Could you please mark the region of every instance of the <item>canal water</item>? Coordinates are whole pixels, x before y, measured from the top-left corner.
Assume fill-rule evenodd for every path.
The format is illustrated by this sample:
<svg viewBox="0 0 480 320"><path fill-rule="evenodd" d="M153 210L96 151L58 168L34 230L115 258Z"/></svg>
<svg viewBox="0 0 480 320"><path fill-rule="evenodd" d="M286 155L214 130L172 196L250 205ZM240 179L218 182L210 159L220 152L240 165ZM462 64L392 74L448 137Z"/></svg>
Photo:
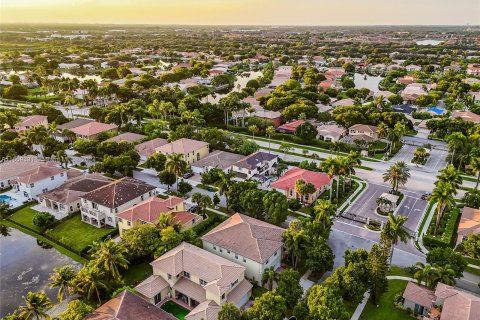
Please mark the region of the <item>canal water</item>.
<svg viewBox="0 0 480 320"><path fill-rule="evenodd" d="M82 266L70 258L62 254L55 249L44 245L35 238L20 231L14 228L8 228L8 235L3 234L5 229L2 229L2 235L0 235L0 318L13 311L23 304L22 296L26 295L29 291L36 292L44 289L53 302L56 302L56 289L50 289L48 286L50 273L54 268L66 265L71 265L78 269Z"/></svg>
<svg viewBox="0 0 480 320"><path fill-rule="evenodd" d="M431 39L427 39L423 40L420 40L416 41L417 46L418 45L422 45L424 46L426 45L430 45L435 46L440 44L444 41L435 40Z"/></svg>
<svg viewBox="0 0 480 320"><path fill-rule="evenodd" d="M378 87L379 84L384 78L380 76L372 76L365 74L356 73L355 72L354 77L355 88L359 89L363 88L367 88L375 93L381 90Z"/></svg>
<svg viewBox="0 0 480 320"><path fill-rule="evenodd" d="M242 88L245 88L249 80L258 78L259 77L263 75L263 72L259 71L251 71L249 72L245 72L249 74L247 75L249 76L237 76L234 86L231 92L237 92L241 91ZM220 99L227 96L229 94L215 94L214 96L210 95L202 99L202 102L218 103Z"/></svg>

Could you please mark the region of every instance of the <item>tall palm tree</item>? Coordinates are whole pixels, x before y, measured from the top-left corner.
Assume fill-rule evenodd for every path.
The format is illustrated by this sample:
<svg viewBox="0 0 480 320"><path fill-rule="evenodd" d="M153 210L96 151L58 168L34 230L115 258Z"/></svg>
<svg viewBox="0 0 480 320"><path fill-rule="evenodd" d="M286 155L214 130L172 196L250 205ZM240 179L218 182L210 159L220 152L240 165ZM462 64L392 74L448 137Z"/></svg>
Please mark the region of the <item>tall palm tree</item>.
<svg viewBox="0 0 480 320"><path fill-rule="evenodd" d="M20 314L24 319L28 319L35 315L36 320L44 319L48 319L50 318L46 312L49 309L54 305L48 297L44 291L36 293L28 292L27 296L22 297L26 305L19 308Z"/></svg>
<svg viewBox="0 0 480 320"><path fill-rule="evenodd" d="M167 155L165 165L165 170L170 173L175 174L176 178L176 183L178 189L178 177L184 174L187 170L188 165L186 161L184 159L182 154L178 153L174 153Z"/></svg>
<svg viewBox="0 0 480 320"><path fill-rule="evenodd" d="M326 172L330 179L336 180L335 179L338 173L339 164L337 159L330 156L322 162L319 166L322 171ZM330 201L332 200L333 184L331 184L330 187ZM338 180L337 183L337 192L339 188Z"/></svg>
<svg viewBox="0 0 480 320"><path fill-rule="evenodd" d="M51 274L49 278L50 281L49 286L52 288L58 288L57 299L61 302L63 299L68 297L68 294L71 288L71 282L73 278L74 278L76 274L74 270L73 270L71 266L67 265L59 268L55 268Z"/></svg>
<svg viewBox="0 0 480 320"><path fill-rule="evenodd" d="M289 227L284 233L283 237L284 239L284 244L287 254L291 257L292 263L294 268L296 268L300 260L303 255L305 248L308 242L308 237L304 229L299 230L293 229Z"/></svg>
<svg viewBox="0 0 480 320"><path fill-rule="evenodd" d="M478 189L480 178L480 158L476 157L474 158L473 158L468 166L472 173L477 176L476 184L475 186L475 190L479 190Z"/></svg>
<svg viewBox="0 0 480 320"><path fill-rule="evenodd" d="M407 166L405 162L401 161L399 161L394 164L383 174L383 178L384 182L390 181L392 186L392 191L398 191L398 187L401 185L404 186L410 177L410 170Z"/></svg>
<svg viewBox="0 0 480 320"><path fill-rule="evenodd" d="M467 139L466 138L461 132L453 132L453 133L447 136L446 139L448 147L452 153L451 158L451 163L452 165L455 158L457 150L460 150L465 144Z"/></svg>
<svg viewBox="0 0 480 320"><path fill-rule="evenodd" d="M387 137L387 130L388 128L384 122L382 122L378 125L376 133L380 139Z"/></svg>
<svg viewBox="0 0 480 320"><path fill-rule="evenodd" d="M120 278L119 268L127 269L129 263L125 256L127 253L127 249L121 243L117 244L112 239L107 241L103 242L98 245L96 250L92 253L92 257L94 261L94 265L106 271L110 274L113 279Z"/></svg>
<svg viewBox="0 0 480 320"><path fill-rule="evenodd" d="M457 194L457 190L462 186L463 180L459 170L458 170L452 165L447 166L449 167L439 170L440 174L437 176L437 180L436 184L440 181L450 184L452 191L453 194Z"/></svg>
<svg viewBox="0 0 480 320"><path fill-rule="evenodd" d="M273 283L278 281L280 277L279 275L280 274L276 272L273 267L268 267L264 272L262 276L262 286L266 284L268 281L268 285L269 291L272 291L273 287Z"/></svg>
<svg viewBox="0 0 480 320"><path fill-rule="evenodd" d="M401 136L399 131L391 128L390 127L387 131L387 137L390 142L389 154L391 155L392 153L393 148L400 140Z"/></svg>
<svg viewBox="0 0 480 320"><path fill-rule="evenodd" d="M435 234L439 227L441 219L446 208L454 205L455 201L453 195L453 191L452 186L450 183L443 181L438 181L435 188L433 190L430 200L437 203L437 216L435 228Z"/></svg>
<svg viewBox="0 0 480 320"><path fill-rule="evenodd" d="M391 213L389 213L387 221L380 237L388 242L387 243L391 246L390 257L390 263L393 257L394 248L397 244L399 240L405 243L410 239L410 235L405 228L404 225L408 218L405 216L400 216L402 215L395 216Z"/></svg>
<svg viewBox="0 0 480 320"><path fill-rule="evenodd" d="M231 188L232 187L234 183L233 178L235 174L231 172L226 173L220 170L219 175L219 179L215 184L215 185L218 189L218 191L220 195L224 195L226 200L226 208L228 212L229 206L229 196Z"/></svg>
<svg viewBox="0 0 480 320"><path fill-rule="evenodd" d="M43 144L48 136L48 132L44 126L35 126L24 133L25 138L29 144L33 145L34 144L40 145L39 146L41 151L42 157L43 155Z"/></svg>
<svg viewBox="0 0 480 320"><path fill-rule="evenodd" d="M170 226L174 228L174 229L178 229L179 227L179 225L175 223L171 215L167 213L161 213L158 220L157 225L160 229L164 229Z"/></svg>
<svg viewBox="0 0 480 320"><path fill-rule="evenodd" d="M315 204L313 208L314 216L314 220L322 224L324 229L326 229L331 226L332 222L332 220L335 216L336 212L336 207L328 200L318 199Z"/></svg>
<svg viewBox="0 0 480 320"><path fill-rule="evenodd" d="M86 265L79 273L74 280L74 284L77 291L89 300L90 300L95 296L101 305L101 292L109 289L108 283L105 279L105 273L97 267L93 265Z"/></svg>
<svg viewBox="0 0 480 320"><path fill-rule="evenodd" d="M424 264L418 261L415 265L414 278L419 284L424 283L427 288L432 288L435 286L433 286L435 275L435 271L433 267L429 264Z"/></svg>
<svg viewBox="0 0 480 320"><path fill-rule="evenodd" d="M271 137L274 133L275 135L275 128L272 126L268 126L266 129L266 133L268 137L269 141L269 155L271 152L270 148L271 146Z"/></svg>
<svg viewBox="0 0 480 320"><path fill-rule="evenodd" d="M454 285L456 281L455 280L455 272L451 267L450 265L441 266L437 265L434 265L435 272L434 283L434 287L440 282L445 284L448 285Z"/></svg>

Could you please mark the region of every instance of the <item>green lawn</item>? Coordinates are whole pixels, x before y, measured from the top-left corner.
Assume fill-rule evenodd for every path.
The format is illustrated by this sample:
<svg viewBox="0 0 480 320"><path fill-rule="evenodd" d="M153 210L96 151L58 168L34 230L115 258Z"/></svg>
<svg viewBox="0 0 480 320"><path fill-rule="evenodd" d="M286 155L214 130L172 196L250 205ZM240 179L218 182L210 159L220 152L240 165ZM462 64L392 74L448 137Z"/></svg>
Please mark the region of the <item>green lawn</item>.
<svg viewBox="0 0 480 320"><path fill-rule="evenodd" d="M53 229L47 232L48 235L69 246L77 250L81 251L94 242L113 232L111 228L97 228L81 221L81 215L78 214L67 220L66 220Z"/></svg>
<svg viewBox="0 0 480 320"><path fill-rule="evenodd" d="M147 262L137 264L131 265L130 264L128 269L123 274L127 285L131 285L137 284L152 274L152 269L151 265Z"/></svg>
<svg viewBox="0 0 480 320"><path fill-rule="evenodd" d="M169 313L173 315L178 319L180 320L184 320L186 315L190 312L188 310L177 304L172 301L168 301L160 307L162 309Z"/></svg>
<svg viewBox="0 0 480 320"><path fill-rule="evenodd" d="M24 226L28 227L38 232L39 232L43 231L38 227L33 224L33 219L35 215L38 211L32 209L31 207L37 204L35 203L16 212L9 217L12 220L19 223Z"/></svg>
<svg viewBox="0 0 480 320"><path fill-rule="evenodd" d="M407 269L402 267L392 265L391 267L390 265L390 269L387 275L403 276L407 277L411 277L414 276L410 273L409 273Z"/></svg>
<svg viewBox="0 0 480 320"><path fill-rule="evenodd" d="M374 305L371 300L367 303L360 317L361 320L409 320L414 319L407 312L396 307L395 306L393 301L394 297L397 293L402 293L407 285L407 281L399 280L389 280L389 290L381 296L378 306Z"/></svg>
<svg viewBox="0 0 480 320"><path fill-rule="evenodd" d="M254 299L261 296L268 291L266 288L258 286L254 286L252 289L252 298Z"/></svg>

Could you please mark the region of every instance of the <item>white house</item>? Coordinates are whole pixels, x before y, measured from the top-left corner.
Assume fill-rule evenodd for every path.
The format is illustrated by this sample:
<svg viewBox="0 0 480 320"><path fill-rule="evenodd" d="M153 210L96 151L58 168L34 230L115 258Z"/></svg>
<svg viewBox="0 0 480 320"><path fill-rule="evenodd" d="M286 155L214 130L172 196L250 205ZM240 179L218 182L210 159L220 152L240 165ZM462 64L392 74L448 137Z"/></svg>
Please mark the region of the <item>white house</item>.
<svg viewBox="0 0 480 320"><path fill-rule="evenodd" d="M262 276L266 269L273 267L274 271L280 268L281 264L283 245L282 238L284 229L256 219L237 213L225 221L202 237L203 247L206 250L245 267L246 269L246 277L253 280L261 282Z"/></svg>
<svg viewBox="0 0 480 320"><path fill-rule="evenodd" d="M65 169L52 166L45 164L18 174L14 188L22 193L26 197L30 199L36 199L39 194L47 192L58 187L67 181L67 172Z"/></svg>
<svg viewBox="0 0 480 320"><path fill-rule="evenodd" d="M237 177L241 179L249 179L255 176L261 176L268 175L272 174L272 170L274 166L278 163L278 157L279 156L260 151L254 153L235 163L232 167L232 171L236 173Z"/></svg>
<svg viewBox="0 0 480 320"><path fill-rule="evenodd" d="M82 221L98 227L102 227L106 225L116 228L118 221L117 214L124 211L149 198L155 196L155 187L144 182L128 177L114 181L93 191L87 193L81 196L81 207Z"/></svg>

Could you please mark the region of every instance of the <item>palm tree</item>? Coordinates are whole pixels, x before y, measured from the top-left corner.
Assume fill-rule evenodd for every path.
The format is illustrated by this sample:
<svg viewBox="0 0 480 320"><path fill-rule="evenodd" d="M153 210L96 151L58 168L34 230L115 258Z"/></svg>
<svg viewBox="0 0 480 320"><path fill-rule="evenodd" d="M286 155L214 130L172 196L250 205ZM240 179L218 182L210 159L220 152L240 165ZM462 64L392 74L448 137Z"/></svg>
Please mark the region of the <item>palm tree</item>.
<svg viewBox="0 0 480 320"><path fill-rule="evenodd" d="M479 190L478 189L480 178L480 158L476 157L474 159L473 157L468 167L474 175L478 176L477 177L475 188L475 190Z"/></svg>
<svg viewBox="0 0 480 320"><path fill-rule="evenodd" d="M431 265L429 264L424 264L420 262L415 263L414 279L420 284L425 283L425 286L430 289L434 287L433 284L435 276L435 271Z"/></svg>
<svg viewBox="0 0 480 320"><path fill-rule="evenodd" d="M45 141L48 136L48 132L44 126L35 126L24 133L25 138L29 144L34 145L32 144L36 144L40 146L41 153L43 157L43 147L42 145Z"/></svg>
<svg viewBox="0 0 480 320"><path fill-rule="evenodd" d="M452 165L456 154L456 151L460 149L465 145L466 141L466 137L460 132L453 132L453 133L446 137L446 140L449 148L452 153L451 159L451 163Z"/></svg>
<svg viewBox="0 0 480 320"><path fill-rule="evenodd" d="M184 159L182 154L178 153L174 153L167 155L165 165L165 170L170 173L175 174L176 178L176 183L178 189L178 177L184 174L187 170L188 165L186 161Z"/></svg>
<svg viewBox="0 0 480 320"><path fill-rule="evenodd" d="M22 297L26 305L19 308L20 314L24 319L28 319L35 315L36 320L44 319L48 319L50 318L46 312L46 310L50 308L54 305L48 297L44 291L36 293L28 292L27 296Z"/></svg>
<svg viewBox="0 0 480 320"><path fill-rule="evenodd" d="M382 122L378 125L376 133L380 139L386 137L388 128L384 122Z"/></svg>
<svg viewBox="0 0 480 320"><path fill-rule="evenodd" d="M392 191L398 191L399 184L400 185L405 185L410 177L410 170L407 166L405 162L401 161L398 161L393 165L383 174L383 178L384 182L390 181L392 186Z"/></svg>
<svg viewBox="0 0 480 320"><path fill-rule="evenodd" d="M262 276L262 286L266 284L268 281L268 285L269 291L272 291L273 287L273 283L278 281L280 277L278 273L276 272L275 271L273 267L268 267L264 272Z"/></svg>
<svg viewBox="0 0 480 320"><path fill-rule="evenodd" d="M332 223L332 219L335 217L336 211L336 207L328 200L318 199L315 204L313 208L314 216L314 220L322 224L325 231L328 227L330 227Z"/></svg>
<svg viewBox="0 0 480 320"><path fill-rule="evenodd" d="M434 282L433 286L435 287L439 282L443 283L447 285L454 285L456 281L455 280L455 276L456 276L455 272L451 267L451 266L447 264L448 265L442 266L438 265L434 265L435 273Z"/></svg>
<svg viewBox="0 0 480 320"><path fill-rule="evenodd" d="M284 244L287 254L291 257L292 263L294 268L296 268L300 260L303 255L305 248L308 242L308 237L304 229L299 230L289 227L284 233L283 238L284 236ZM291 225L295 220L290 223Z"/></svg>
<svg viewBox="0 0 480 320"><path fill-rule="evenodd" d="M346 166L346 169L348 173L349 181L349 185L351 182L351 178L355 173L355 166L360 166L362 162L361 161L361 157L359 152L357 151L350 151L347 157L346 157L344 165Z"/></svg>
<svg viewBox="0 0 480 320"><path fill-rule="evenodd" d="M272 126L268 126L266 129L266 133L268 137L269 141L269 155L271 152L271 137L275 132L275 128Z"/></svg>
<svg viewBox="0 0 480 320"><path fill-rule="evenodd" d="M452 165L447 166L449 167L439 170L440 174L437 177L438 181L434 184L436 184L440 181L450 184L453 194L457 194L457 190L462 186L463 180L459 170L458 170Z"/></svg>
<svg viewBox="0 0 480 320"><path fill-rule="evenodd" d="M387 221L381 235L382 239L387 241L387 243L391 246L390 261L391 262L393 255L394 247L398 242L399 240L405 243L410 239L410 235L404 227L404 225L408 218L405 216L400 216L402 215L395 216L391 213L389 213Z"/></svg>
<svg viewBox="0 0 480 320"><path fill-rule="evenodd" d="M397 144L400 140L401 136L399 131L394 129L389 128L387 132L387 137L390 142L390 148L389 153L391 156L392 152L393 146Z"/></svg>
<svg viewBox="0 0 480 320"><path fill-rule="evenodd" d="M249 132L253 133L252 134L252 139L255 139L255 132L256 134L259 130L259 129L256 125L252 125L248 127Z"/></svg>
<svg viewBox="0 0 480 320"><path fill-rule="evenodd" d="M71 266L67 265L59 268L55 268L48 279L52 281L48 284L52 288L58 288L57 299L61 302L65 297L66 299L71 288L71 281L75 276L75 272Z"/></svg>
<svg viewBox="0 0 480 320"><path fill-rule="evenodd" d="M96 250L92 253L92 257L94 261L94 265L104 270L109 272L109 273L113 279L120 278L119 268L127 269L129 263L125 256L128 252L126 248L121 243L117 244L112 239L107 241L103 242L98 245Z"/></svg>
<svg viewBox="0 0 480 320"><path fill-rule="evenodd" d="M287 158L287 153L292 150L292 147L287 143L283 142L280 144L279 151L280 151L284 153L284 156L286 160Z"/></svg>
<svg viewBox="0 0 480 320"><path fill-rule="evenodd" d="M455 201L453 197L453 191L452 186L450 183L443 181L438 181L435 188L433 190L430 200L437 203L437 218L435 228L435 234L439 227L441 219L446 208L454 205Z"/></svg>
<svg viewBox="0 0 480 320"><path fill-rule="evenodd" d="M330 156L322 162L319 166L322 171L326 172L329 177L331 180L335 180L336 176L338 173L339 164L337 159ZM333 185L331 182L330 187L330 202L332 199ZM337 183L337 193L339 188L338 180Z"/></svg>
<svg viewBox="0 0 480 320"><path fill-rule="evenodd" d="M67 170L68 166L68 163L72 163L72 159L67 155L65 150L60 150L55 153L57 159L60 163L62 167L64 166Z"/></svg>
<svg viewBox="0 0 480 320"><path fill-rule="evenodd" d="M218 189L218 191L220 195L224 195L226 200L226 208L228 212L229 206L229 199L228 197L230 193L231 187L232 187L234 183L233 178L235 174L235 173L231 172L225 173L224 171L220 171L219 174L219 180L214 184Z"/></svg>
<svg viewBox="0 0 480 320"><path fill-rule="evenodd" d="M89 300L95 295L100 305L101 303L101 292L109 289L108 283L104 277L104 272L97 267L92 265L86 265L77 275L74 280L76 290Z"/></svg>
<svg viewBox="0 0 480 320"><path fill-rule="evenodd" d="M175 224L171 215L167 213L161 213L158 220L157 225L161 230L170 226L174 227L175 225Z"/></svg>

